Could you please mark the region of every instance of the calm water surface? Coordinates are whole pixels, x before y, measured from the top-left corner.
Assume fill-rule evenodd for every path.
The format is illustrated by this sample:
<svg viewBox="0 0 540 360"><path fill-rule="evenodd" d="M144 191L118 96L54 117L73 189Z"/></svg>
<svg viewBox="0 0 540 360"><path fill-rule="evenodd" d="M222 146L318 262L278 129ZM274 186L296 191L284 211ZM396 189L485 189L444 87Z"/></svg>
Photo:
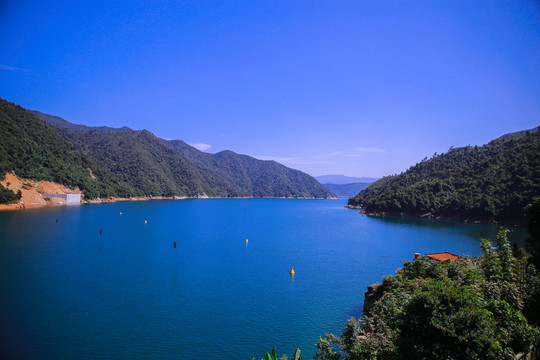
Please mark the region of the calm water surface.
<svg viewBox="0 0 540 360"><path fill-rule="evenodd" d="M382 276L392 274L416 252L426 253L448 251L464 255L479 255L479 238L494 238L498 227L483 225L471 225L424 219L372 218L344 208L345 200L223 199L128 202L50 208L0 214L0 358L43 359L247 359L252 355L261 356L275 345L280 353L291 354L297 346L308 359L314 355L317 338L327 332L339 333L348 317L360 316L366 286L381 280ZM515 239L525 237L522 229L511 234ZM292 267L296 273L293 278L288 273Z"/></svg>

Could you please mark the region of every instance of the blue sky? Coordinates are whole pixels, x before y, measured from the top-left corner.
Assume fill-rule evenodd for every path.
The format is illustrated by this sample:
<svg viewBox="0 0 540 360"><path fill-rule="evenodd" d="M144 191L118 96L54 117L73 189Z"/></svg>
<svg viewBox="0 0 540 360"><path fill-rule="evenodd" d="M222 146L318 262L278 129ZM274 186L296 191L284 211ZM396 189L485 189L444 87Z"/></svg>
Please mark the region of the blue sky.
<svg viewBox="0 0 540 360"><path fill-rule="evenodd" d="M313 175L332 174L375 177L398 173L435 152L446 152L450 146L480 145L503 134L540 125L540 3L535 1L289 1L88 1L2 1L0 10L0 97L26 107L57 115L75 123L147 129L163 138L183 140L211 153L227 149L265 159L273 159Z"/></svg>

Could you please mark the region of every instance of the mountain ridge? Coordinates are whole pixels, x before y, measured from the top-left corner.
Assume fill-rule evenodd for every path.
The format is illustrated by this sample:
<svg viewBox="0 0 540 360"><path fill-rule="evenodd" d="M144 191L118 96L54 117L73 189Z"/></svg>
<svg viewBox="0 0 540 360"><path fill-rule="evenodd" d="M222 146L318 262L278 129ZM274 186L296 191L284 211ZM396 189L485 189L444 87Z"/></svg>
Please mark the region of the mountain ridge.
<svg viewBox="0 0 540 360"><path fill-rule="evenodd" d="M120 128L116 128L107 126L94 126L94 127L83 125L75 124L68 121L58 116L49 115L44 113L37 110L28 110L28 111L54 128L61 129L67 129L85 131L93 130L107 132L122 132L135 131L128 127L124 126Z"/></svg>
<svg viewBox="0 0 540 360"><path fill-rule="evenodd" d="M62 136L76 145L83 153L87 154L123 181L133 186L137 196L179 196L198 197L202 196L223 197L240 196L240 194L222 180L209 174L200 171L190 162L182 156L162 143L160 139L147 130L133 131L123 131L83 130L67 128L56 129Z"/></svg>

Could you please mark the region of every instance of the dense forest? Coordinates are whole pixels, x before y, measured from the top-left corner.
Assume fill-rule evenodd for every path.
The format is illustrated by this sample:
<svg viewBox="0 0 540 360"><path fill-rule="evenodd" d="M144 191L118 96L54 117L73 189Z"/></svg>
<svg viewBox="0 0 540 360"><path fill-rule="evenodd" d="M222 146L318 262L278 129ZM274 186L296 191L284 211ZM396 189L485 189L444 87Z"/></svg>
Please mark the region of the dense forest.
<svg viewBox="0 0 540 360"><path fill-rule="evenodd" d="M87 198L106 197L116 195L129 196L133 190L130 186L116 179L108 171L96 164L94 160L82 153L71 143L62 138L59 134L29 112L23 108L10 102L0 99L0 175L3 179L6 172L14 171L18 176L31 179L52 181L72 187L79 187ZM5 203L15 201L10 191L2 188L0 200ZM90 172L97 178L94 180Z"/></svg>
<svg viewBox="0 0 540 360"><path fill-rule="evenodd" d="M362 208L368 213L383 213L393 215L402 214L416 216L446 217L461 220L495 221L502 223L524 223L526 216L525 207L532 198L540 195L540 132L536 129L500 137L483 146L471 146L450 149L447 153L434 156L419 163L399 175L389 176L379 180L349 200L348 205Z"/></svg>
<svg viewBox="0 0 540 360"><path fill-rule="evenodd" d="M219 197L240 196L241 194L220 178L212 174L202 172L178 152L170 148L149 131L118 131L114 132L98 130L72 130L67 128L57 129L63 137L76 145L78 149L87 154L97 162L123 181L131 185L138 196L185 196L194 197L206 195Z"/></svg>
<svg viewBox="0 0 540 360"><path fill-rule="evenodd" d="M14 171L18 176L35 180L47 180L82 189L86 199L102 197L164 196L258 197L329 198L334 195L308 175L272 161L264 161L226 151L216 154L203 153L179 140L177 140L205 160L200 162L196 156L188 156L179 151L175 143L160 139L147 130L137 131L128 128L94 127L73 124L61 118L36 111L30 111L0 98L0 177L9 171ZM17 195L8 189L0 188L0 203L17 202Z"/></svg>

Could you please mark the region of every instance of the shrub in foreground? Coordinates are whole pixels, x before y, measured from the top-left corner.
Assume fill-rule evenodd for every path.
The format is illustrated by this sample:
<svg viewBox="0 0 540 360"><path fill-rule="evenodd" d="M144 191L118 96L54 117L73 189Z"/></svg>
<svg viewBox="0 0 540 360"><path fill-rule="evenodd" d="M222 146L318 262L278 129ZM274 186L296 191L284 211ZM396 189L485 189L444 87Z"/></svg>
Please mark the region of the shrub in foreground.
<svg viewBox="0 0 540 360"><path fill-rule="evenodd" d="M495 246L487 240L482 241L483 256L461 259L454 262L446 261L437 263L425 257L407 263L393 276L386 277L376 290L377 301L371 310L371 316L358 319L351 318L346 324L340 337L328 334L320 338L317 346L319 352L314 358L318 360L397 359L508 359L520 354L528 354L539 339L539 328L527 321L524 312L539 313L537 302L539 278L534 267L527 262L527 258L520 252L513 253L507 238L508 229L500 229Z"/></svg>

